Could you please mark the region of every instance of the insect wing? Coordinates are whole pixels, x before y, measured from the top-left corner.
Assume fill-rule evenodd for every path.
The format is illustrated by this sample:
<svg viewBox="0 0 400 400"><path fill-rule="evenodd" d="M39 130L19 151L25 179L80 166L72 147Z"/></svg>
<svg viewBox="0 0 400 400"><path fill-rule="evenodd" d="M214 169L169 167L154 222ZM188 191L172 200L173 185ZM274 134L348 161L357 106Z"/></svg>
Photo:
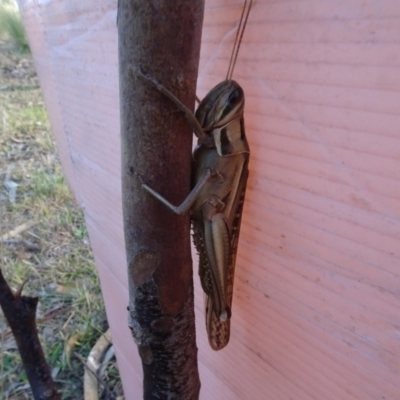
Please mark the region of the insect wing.
<svg viewBox="0 0 400 400"><path fill-rule="evenodd" d="M242 170L236 189L236 193L231 212L234 212L230 236L231 234L231 255L227 275L227 283L226 290L227 304L230 310L232 309L233 290L236 258L244 200L248 175L248 156ZM221 350L228 344L230 337L230 318L226 321L222 321L216 316L214 299L210 290L210 286L204 281L212 279L205 273L202 279L202 284L205 295L206 325L210 346L214 350ZM202 265L201 261L208 262L200 255L200 270Z"/></svg>

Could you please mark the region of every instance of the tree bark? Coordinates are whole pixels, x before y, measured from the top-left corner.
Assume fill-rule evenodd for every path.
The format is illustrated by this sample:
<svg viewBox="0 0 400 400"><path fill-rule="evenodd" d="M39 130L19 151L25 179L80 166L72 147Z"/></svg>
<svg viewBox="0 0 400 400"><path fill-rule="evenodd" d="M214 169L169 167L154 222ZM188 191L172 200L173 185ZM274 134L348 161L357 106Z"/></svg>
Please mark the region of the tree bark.
<svg viewBox="0 0 400 400"><path fill-rule="evenodd" d="M61 400L61 399L51 375L51 370L45 358L44 353L38 335L36 324L36 310L38 302L38 297L21 296L22 286L17 293L13 293L5 279L0 268L0 305L14 336L32 391L33 396L35 400Z"/></svg>
<svg viewBox="0 0 400 400"><path fill-rule="evenodd" d="M204 6L204 0L153 0L149 1L133 0L119 0L118 16L120 83L123 212L129 283L129 324L142 361L144 376L144 399L198 399L200 390L194 320L192 262L190 248L190 226L189 215L177 216L141 188L142 183L146 183L175 204L180 204L190 190L190 175L192 140L192 129L173 103L135 72L139 71L155 79L177 96L188 107L193 110L194 104Z"/></svg>

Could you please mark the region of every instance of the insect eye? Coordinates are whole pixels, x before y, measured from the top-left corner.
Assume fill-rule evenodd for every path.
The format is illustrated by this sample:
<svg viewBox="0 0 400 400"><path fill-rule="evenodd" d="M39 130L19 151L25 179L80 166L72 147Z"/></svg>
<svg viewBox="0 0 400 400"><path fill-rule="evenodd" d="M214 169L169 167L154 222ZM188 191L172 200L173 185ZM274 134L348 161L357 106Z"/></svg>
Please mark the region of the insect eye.
<svg viewBox="0 0 400 400"><path fill-rule="evenodd" d="M233 104L237 102L237 101L240 96L240 94L239 89L234 90L231 94L230 94L228 99L229 103Z"/></svg>

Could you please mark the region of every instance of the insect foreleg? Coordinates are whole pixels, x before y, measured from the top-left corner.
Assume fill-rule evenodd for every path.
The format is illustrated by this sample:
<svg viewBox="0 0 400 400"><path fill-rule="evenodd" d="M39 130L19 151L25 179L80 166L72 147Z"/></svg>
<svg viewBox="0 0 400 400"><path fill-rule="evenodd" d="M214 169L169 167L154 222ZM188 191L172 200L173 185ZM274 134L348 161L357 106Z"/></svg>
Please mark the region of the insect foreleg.
<svg viewBox="0 0 400 400"><path fill-rule="evenodd" d="M136 74L150 83L159 91L167 97L177 106L179 110L183 112L185 117L193 129L200 142L204 141L207 138L200 124L194 115L192 111L188 108L172 93L160 83L155 79L144 74L140 70L135 71Z"/></svg>
<svg viewBox="0 0 400 400"><path fill-rule="evenodd" d="M217 172L216 172L210 168L206 168L203 172L195 186L180 206L174 206L158 193L147 185L142 183L142 187L160 201L177 214L181 215L187 212L192 206L204 186L210 178L216 175L221 175Z"/></svg>

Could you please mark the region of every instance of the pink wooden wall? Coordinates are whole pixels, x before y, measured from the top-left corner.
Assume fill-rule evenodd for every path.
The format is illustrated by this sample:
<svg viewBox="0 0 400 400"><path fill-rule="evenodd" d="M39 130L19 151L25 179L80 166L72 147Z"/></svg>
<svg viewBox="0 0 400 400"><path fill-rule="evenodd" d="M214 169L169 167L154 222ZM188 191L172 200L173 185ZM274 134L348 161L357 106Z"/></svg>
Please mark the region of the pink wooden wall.
<svg viewBox="0 0 400 400"><path fill-rule="evenodd" d="M195 289L197 333L202 388L201 399L336 400L400 400L400 183L400 2L396 0L255 0L234 76L243 86L247 95L246 114L247 133L252 153L247 196L244 211L235 285L231 343L225 350L216 353L209 349L205 333L202 294L196 272ZM84 210L99 273L127 400L141 399L141 364L127 326L126 308L128 300L121 211L118 74L117 61L116 0L19 0L66 177ZM224 78L242 0L208 0L206 7L198 91L201 98L215 84Z"/></svg>

